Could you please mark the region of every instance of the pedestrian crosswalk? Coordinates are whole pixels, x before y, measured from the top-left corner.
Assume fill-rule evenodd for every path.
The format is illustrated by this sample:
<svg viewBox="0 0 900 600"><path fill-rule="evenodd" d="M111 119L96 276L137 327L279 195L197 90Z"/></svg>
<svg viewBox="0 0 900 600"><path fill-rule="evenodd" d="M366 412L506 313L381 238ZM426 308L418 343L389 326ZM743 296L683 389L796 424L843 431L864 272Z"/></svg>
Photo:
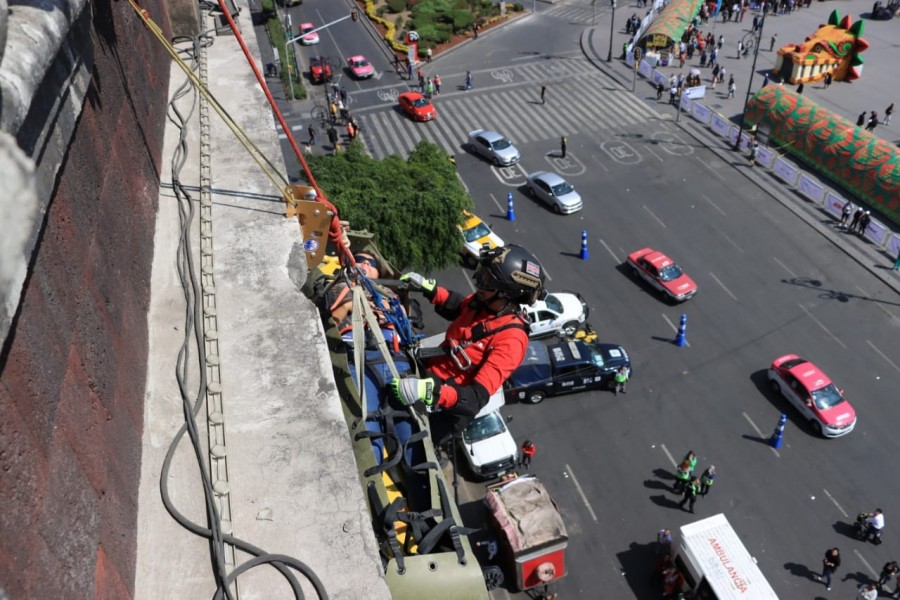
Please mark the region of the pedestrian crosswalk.
<svg viewBox="0 0 900 600"><path fill-rule="evenodd" d="M619 131L660 116L656 111L629 92L612 84L584 60L562 60L548 64L537 62L475 74L476 89L469 91L460 91L444 82L443 93L432 99L439 115L436 120L424 123L414 122L396 108L395 104L363 109L354 113L361 126L362 138L373 158L383 158L392 154L406 155L422 140L433 142L452 155L459 152L470 131L480 128L497 130L517 144L551 140L584 132ZM548 88L546 105L540 102L540 83L546 83Z"/></svg>
<svg viewBox="0 0 900 600"><path fill-rule="evenodd" d="M609 2L605 2L598 6L592 6L590 0L578 0L570 2L562 2L554 4L552 7L541 10L538 14L541 19L550 16L570 24L580 24L589 26L593 26L605 13Z"/></svg>

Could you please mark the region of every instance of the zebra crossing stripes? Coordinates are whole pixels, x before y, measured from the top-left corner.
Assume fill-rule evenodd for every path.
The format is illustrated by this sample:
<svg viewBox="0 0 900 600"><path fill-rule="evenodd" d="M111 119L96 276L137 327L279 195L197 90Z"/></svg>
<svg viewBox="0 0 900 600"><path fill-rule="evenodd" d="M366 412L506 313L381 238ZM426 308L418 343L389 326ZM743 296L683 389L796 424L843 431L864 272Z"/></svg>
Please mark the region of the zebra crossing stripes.
<svg viewBox="0 0 900 600"><path fill-rule="evenodd" d="M394 105L368 109L358 114L368 151L377 159L392 154L406 155L422 140L431 141L450 153L456 153L465 141L469 131L480 128L496 129L518 143L525 144L542 141L555 141L561 134L570 136L585 132L621 131L633 125L660 118L658 112L626 91L610 88L606 81L597 77L571 77L554 82L550 87L545 106L539 103L539 87L512 84L487 89L436 97L435 102L439 116L434 122L416 123L395 109Z"/></svg>
<svg viewBox="0 0 900 600"><path fill-rule="evenodd" d="M583 3L559 3L548 9L540 11L540 16L551 16L570 23L591 24L594 9L588 1ZM606 12L602 9L597 11L596 16L600 17Z"/></svg>

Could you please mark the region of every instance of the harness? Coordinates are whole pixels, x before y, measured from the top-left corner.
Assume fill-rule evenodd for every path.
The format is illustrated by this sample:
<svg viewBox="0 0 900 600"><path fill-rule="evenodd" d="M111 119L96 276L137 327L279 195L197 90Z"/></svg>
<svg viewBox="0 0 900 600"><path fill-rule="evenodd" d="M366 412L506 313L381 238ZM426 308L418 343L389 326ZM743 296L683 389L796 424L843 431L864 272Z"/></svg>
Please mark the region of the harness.
<svg viewBox="0 0 900 600"><path fill-rule="evenodd" d="M445 340L440 346L433 348L417 348L416 353L416 359L421 362L425 362L436 357L449 356L453 359L454 363L460 370L465 371L471 368L473 364L465 349L488 337L508 329L520 329L527 332L527 327L519 320L501 325L493 329L489 327L491 323L506 317L504 316L479 323L470 330L471 335L461 341L453 340Z"/></svg>

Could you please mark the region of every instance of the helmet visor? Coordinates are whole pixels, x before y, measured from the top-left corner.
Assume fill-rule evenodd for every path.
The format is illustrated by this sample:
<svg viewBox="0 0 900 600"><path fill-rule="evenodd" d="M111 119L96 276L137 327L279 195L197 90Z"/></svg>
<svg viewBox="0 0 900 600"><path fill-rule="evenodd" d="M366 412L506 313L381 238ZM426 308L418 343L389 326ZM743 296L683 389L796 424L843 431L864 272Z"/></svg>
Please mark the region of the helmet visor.
<svg viewBox="0 0 900 600"><path fill-rule="evenodd" d="M482 291L497 291L497 281L491 273L489 268L482 264L477 267L475 272L473 275L473 281L477 290Z"/></svg>

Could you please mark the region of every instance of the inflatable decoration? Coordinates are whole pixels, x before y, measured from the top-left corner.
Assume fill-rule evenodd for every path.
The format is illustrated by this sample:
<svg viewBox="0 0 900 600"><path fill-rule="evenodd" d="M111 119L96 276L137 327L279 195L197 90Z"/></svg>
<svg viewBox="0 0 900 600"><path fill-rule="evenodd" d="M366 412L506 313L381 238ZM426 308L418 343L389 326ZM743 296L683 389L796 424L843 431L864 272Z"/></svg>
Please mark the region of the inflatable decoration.
<svg viewBox="0 0 900 600"><path fill-rule="evenodd" d="M779 49L773 72L783 80L792 84L804 83L823 79L830 73L834 81L850 81L860 78L864 62L858 55L869 48L869 43L861 37L863 29L863 21L853 22L849 15L841 18L838 10L833 10L826 24L821 26L801 44L788 44Z"/></svg>

